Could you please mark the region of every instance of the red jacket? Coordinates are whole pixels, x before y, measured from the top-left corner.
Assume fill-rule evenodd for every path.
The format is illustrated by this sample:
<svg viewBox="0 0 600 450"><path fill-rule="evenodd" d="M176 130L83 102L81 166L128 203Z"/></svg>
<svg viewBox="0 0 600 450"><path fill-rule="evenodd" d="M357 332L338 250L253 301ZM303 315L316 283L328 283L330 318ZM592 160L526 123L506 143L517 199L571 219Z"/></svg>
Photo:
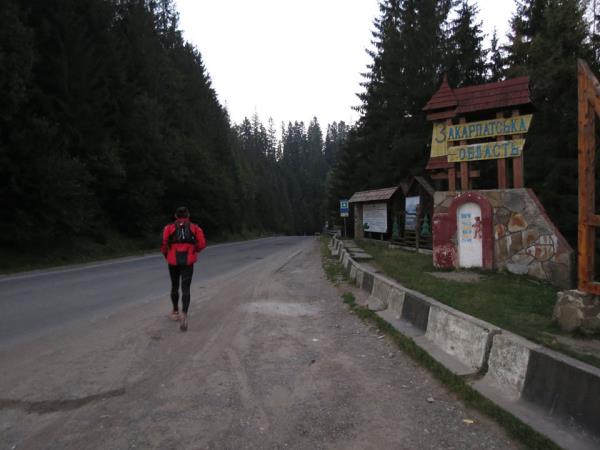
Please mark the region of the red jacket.
<svg viewBox="0 0 600 450"><path fill-rule="evenodd" d="M186 265L193 265L197 260L197 254L206 247L206 241L204 235L203 230L195 224L190 223L190 230L195 236L196 240L196 244L184 243L175 243L169 244L169 237L176 231L176 223L189 222L188 218L183 219L177 219L176 222L166 225L163 231L162 243L161 248L161 252L165 257L169 265L178 265L178 254L180 262L182 257Z"/></svg>

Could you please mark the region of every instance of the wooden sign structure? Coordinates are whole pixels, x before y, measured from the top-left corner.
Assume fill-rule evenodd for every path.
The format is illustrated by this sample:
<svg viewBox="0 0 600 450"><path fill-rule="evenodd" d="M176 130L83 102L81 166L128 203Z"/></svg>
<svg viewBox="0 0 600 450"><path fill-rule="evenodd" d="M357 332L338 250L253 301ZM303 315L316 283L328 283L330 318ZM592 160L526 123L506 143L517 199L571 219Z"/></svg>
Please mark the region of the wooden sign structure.
<svg viewBox="0 0 600 450"><path fill-rule="evenodd" d="M460 191L472 190L472 179L480 176L480 171L473 167L474 161L496 160L499 189L509 188L509 170L507 161L512 160L512 183L515 188L524 187L523 159L524 135L528 132L532 118L531 114L520 115L532 110L530 98L528 77L521 77L505 81L451 89L445 76L441 86L423 109L427 114L427 119L433 121L431 155L426 169L432 172L431 179L448 179L448 191L455 191L457 187L456 180L460 178Z"/></svg>
<svg viewBox="0 0 600 450"><path fill-rule="evenodd" d="M595 235L596 229L600 227L600 217L595 210L595 191L596 175L595 170L596 154L595 124L596 116L600 116L600 84L588 66L583 60L578 60L578 147L579 181L578 268L578 289L595 295L600 295L600 283L595 280Z"/></svg>

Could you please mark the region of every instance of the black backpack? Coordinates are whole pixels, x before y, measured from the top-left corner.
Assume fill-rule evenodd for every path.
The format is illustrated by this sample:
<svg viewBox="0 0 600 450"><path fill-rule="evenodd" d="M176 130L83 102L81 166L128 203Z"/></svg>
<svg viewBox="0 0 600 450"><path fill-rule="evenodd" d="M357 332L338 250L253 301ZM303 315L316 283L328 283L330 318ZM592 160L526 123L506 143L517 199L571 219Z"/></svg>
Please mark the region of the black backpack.
<svg viewBox="0 0 600 450"><path fill-rule="evenodd" d="M175 227L175 231L169 236L169 244L181 243L196 244L196 238L190 227L190 222L174 222Z"/></svg>

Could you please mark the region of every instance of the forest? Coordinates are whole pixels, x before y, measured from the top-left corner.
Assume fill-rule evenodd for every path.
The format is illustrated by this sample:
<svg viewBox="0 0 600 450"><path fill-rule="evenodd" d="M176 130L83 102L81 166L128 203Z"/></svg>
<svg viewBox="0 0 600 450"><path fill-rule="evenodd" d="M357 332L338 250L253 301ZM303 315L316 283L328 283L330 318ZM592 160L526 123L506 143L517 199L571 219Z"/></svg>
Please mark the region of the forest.
<svg viewBox="0 0 600 450"><path fill-rule="evenodd" d="M495 33L487 46L475 1L433 0L380 0L380 13L373 25L370 66L366 66L356 108L361 118L354 124L336 122L322 126L318 120L263 124L256 115L234 124L218 99L199 50L183 38L173 0L3 0L0 4L0 245L2 251L47 250L66 245L74 238L102 244L117 236L153 242L178 205L186 205L211 240L268 233L309 234L321 230L325 221L339 222L338 202L356 191L395 185L410 176L424 173L432 129L421 110L446 73L453 87L529 74L536 113L525 151L525 184L535 190L553 219L572 242L576 237L577 195L577 111L576 60L583 57L595 71L598 67L597 39L591 21L596 17L585 0L516 0L506 45Z"/></svg>
<svg viewBox="0 0 600 450"><path fill-rule="evenodd" d="M172 219L176 206L188 205L194 221L202 226L210 240L264 233L308 234L321 228L320 208L325 178L348 131L344 122L329 124L323 130L315 117L310 123L262 124L256 116L234 125L218 100L199 50L183 39L173 0L6 0L0 3L0 147L1 247L6 251L45 249L67 245L75 238L103 244L116 235L156 242L163 225Z"/></svg>

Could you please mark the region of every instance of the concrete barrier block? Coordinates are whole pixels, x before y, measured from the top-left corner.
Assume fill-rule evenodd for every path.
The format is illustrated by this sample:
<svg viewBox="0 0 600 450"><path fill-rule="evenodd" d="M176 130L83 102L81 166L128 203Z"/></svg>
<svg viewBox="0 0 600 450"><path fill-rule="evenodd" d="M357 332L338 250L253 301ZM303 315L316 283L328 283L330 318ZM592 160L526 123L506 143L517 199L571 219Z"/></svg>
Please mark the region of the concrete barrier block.
<svg viewBox="0 0 600 450"><path fill-rule="evenodd" d="M393 315L393 317L397 320L401 319L403 306L406 292L396 287L391 287L387 301L388 308Z"/></svg>
<svg viewBox="0 0 600 450"><path fill-rule="evenodd" d="M372 273L364 271L363 280L361 285L362 289L368 293L373 293L374 276Z"/></svg>
<svg viewBox="0 0 600 450"><path fill-rule="evenodd" d="M406 321L418 329L424 332L427 330L430 310L430 303L412 294L406 293L404 299L401 319Z"/></svg>
<svg viewBox="0 0 600 450"><path fill-rule="evenodd" d="M350 269L350 273L349 276L352 281L355 281L356 279L357 268L356 267L353 263Z"/></svg>
<svg viewBox="0 0 600 450"><path fill-rule="evenodd" d="M344 249L344 251L341 262L344 267L346 267L347 263L350 257L348 253Z"/></svg>
<svg viewBox="0 0 600 450"><path fill-rule="evenodd" d="M433 304L430 308L428 322L425 337L446 353L457 359L461 363L475 371L481 369L486 361L486 354L491 336L500 330L489 324L449 308L444 308Z"/></svg>
<svg viewBox="0 0 600 450"><path fill-rule="evenodd" d="M508 332L503 331L502 334L498 334L494 336L488 362L488 370L483 382L488 382L493 384L506 394L506 396L515 400L520 398L525 382L530 355L530 351L540 346L521 337Z"/></svg>
<svg viewBox="0 0 600 450"><path fill-rule="evenodd" d="M357 266L356 274L356 278L355 281L357 286L362 287L364 276L364 270L359 266Z"/></svg>
<svg viewBox="0 0 600 450"><path fill-rule="evenodd" d="M598 445L600 441L600 369L540 346L530 350L528 366L521 398L542 408L550 415L561 418L566 421L573 421L584 428L598 438Z"/></svg>
<svg viewBox="0 0 600 450"><path fill-rule="evenodd" d="M391 289L391 284L387 281L380 278L376 276L374 280L373 289L371 296L381 301L385 308L387 308L388 302L387 304L388 299Z"/></svg>

